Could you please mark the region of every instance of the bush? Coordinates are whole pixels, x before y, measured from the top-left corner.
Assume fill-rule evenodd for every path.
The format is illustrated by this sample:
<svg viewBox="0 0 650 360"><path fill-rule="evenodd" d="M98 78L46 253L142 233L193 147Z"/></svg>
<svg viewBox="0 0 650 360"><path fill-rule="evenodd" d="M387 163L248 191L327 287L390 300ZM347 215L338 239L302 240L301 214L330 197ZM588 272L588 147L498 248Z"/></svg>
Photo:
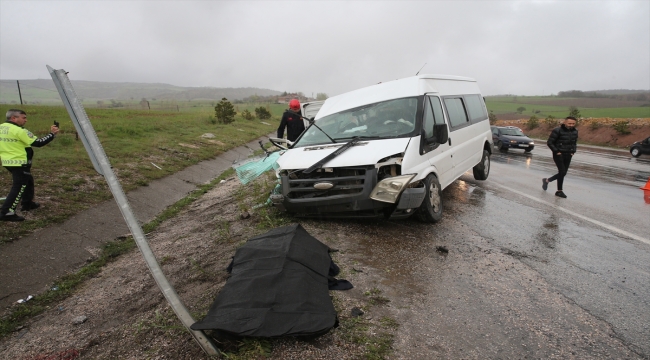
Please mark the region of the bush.
<svg viewBox="0 0 650 360"><path fill-rule="evenodd" d="M601 128L602 126L603 125L599 122L595 120L591 121L591 122L589 126L591 130L595 130Z"/></svg>
<svg viewBox="0 0 650 360"><path fill-rule="evenodd" d="M539 121L537 117L538 116L532 115L529 119L526 124L527 128L531 130L537 128L539 125Z"/></svg>
<svg viewBox="0 0 650 360"><path fill-rule="evenodd" d="M250 111L246 109L241 114L243 118L247 120L251 120L255 118L255 117Z"/></svg>
<svg viewBox="0 0 650 360"><path fill-rule="evenodd" d="M630 134L631 132L628 127L629 127L629 121L625 120L620 120L613 124L613 128L617 131L618 134L625 135Z"/></svg>
<svg viewBox="0 0 650 360"><path fill-rule="evenodd" d="M232 104L226 98L222 98L222 99L215 107L215 117L219 123L228 124L234 122L234 117L236 113Z"/></svg>
<svg viewBox="0 0 650 360"><path fill-rule="evenodd" d="M267 119L271 118L271 114L269 110L264 107L260 106L259 108L255 108L255 112L256 116L260 119Z"/></svg>
<svg viewBox="0 0 650 360"><path fill-rule="evenodd" d="M557 126L557 120L553 115L549 115L544 119L544 122L548 128L553 128Z"/></svg>
<svg viewBox="0 0 650 360"><path fill-rule="evenodd" d="M521 106L516 109L517 111L517 113L522 114L524 110L525 112L526 108L522 106Z"/></svg>
<svg viewBox="0 0 650 360"><path fill-rule="evenodd" d="M489 123L492 125L496 123L497 119L496 115L491 111L490 110L489 117Z"/></svg>

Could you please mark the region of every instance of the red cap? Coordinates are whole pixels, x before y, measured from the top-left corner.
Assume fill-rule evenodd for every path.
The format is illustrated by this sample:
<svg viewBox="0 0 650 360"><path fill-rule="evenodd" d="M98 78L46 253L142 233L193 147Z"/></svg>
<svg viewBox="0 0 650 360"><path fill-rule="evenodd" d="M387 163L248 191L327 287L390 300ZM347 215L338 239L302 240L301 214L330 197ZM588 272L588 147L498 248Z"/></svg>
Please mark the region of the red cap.
<svg viewBox="0 0 650 360"><path fill-rule="evenodd" d="M289 108L293 110L299 110L300 108L300 104L298 100L296 99L292 99L289 103Z"/></svg>

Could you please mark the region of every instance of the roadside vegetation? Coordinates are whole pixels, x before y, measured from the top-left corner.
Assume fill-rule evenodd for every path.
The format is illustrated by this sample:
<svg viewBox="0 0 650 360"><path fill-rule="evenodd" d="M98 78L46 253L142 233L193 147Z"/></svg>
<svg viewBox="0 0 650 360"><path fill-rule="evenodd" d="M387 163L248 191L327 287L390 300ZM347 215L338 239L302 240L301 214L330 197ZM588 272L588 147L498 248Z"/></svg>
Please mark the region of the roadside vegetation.
<svg viewBox="0 0 650 360"><path fill-rule="evenodd" d="M604 98L575 98L552 96L490 96L485 97L487 109L493 113L501 120L509 120L529 118L534 115L538 118L546 118L550 116L562 119L567 116L575 110L579 110L579 116L586 118L650 118L650 100L635 100Z"/></svg>
<svg viewBox="0 0 650 360"><path fill-rule="evenodd" d="M129 191L141 186L147 186L150 181L164 177L204 160L212 158L228 150L275 131L285 106L278 104L264 105L272 115L263 122L246 120L237 114L231 124L217 124L214 106L187 108L174 112L142 110L100 109L90 108L86 110L105 151L124 190ZM54 120L59 121L61 130L56 139L46 147L35 149L34 162L32 170L35 180L36 201L44 205L40 210L29 214L28 220L21 223L3 223L0 235L0 244L14 240L36 229L64 221L78 212L111 198L110 192L103 178L95 172L81 141L76 139L75 129L64 107L27 105L0 105L0 114L4 115L9 108L21 108L29 114L26 128L38 136L45 136ZM1 198L5 196L12 183L9 173L3 170L0 179ZM240 113L246 110L253 113L260 104L237 104L234 110ZM201 137L209 133L215 137Z"/></svg>

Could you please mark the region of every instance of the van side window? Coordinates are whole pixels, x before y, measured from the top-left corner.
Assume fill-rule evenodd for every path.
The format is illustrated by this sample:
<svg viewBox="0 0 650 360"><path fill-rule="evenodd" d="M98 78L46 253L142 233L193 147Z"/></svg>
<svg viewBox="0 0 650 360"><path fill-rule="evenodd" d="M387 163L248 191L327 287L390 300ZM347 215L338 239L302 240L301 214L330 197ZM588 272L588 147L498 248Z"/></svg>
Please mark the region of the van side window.
<svg viewBox="0 0 650 360"><path fill-rule="evenodd" d="M484 107L482 98L478 95L467 95L463 98L465 99L470 118L473 123L488 119L485 106Z"/></svg>
<svg viewBox="0 0 650 360"><path fill-rule="evenodd" d="M423 123L423 127L425 131L425 137L430 138L434 136L434 132L433 127L437 124L444 124L444 117L441 104L439 98L434 96L428 96L425 102L425 114Z"/></svg>
<svg viewBox="0 0 650 360"><path fill-rule="evenodd" d="M433 110L434 116L434 120L435 124L444 124L444 117L440 100L438 97L430 97L431 105Z"/></svg>
<svg viewBox="0 0 650 360"><path fill-rule="evenodd" d="M425 138L432 138L434 134L433 129L435 122L432 110L429 101L427 101L429 100L425 101L425 111L423 123L423 129L425 133Z"/></svg>
<svg viewBox="0 0 650 360"><path fill-rule="evenodd" d="M450 126L453 128L459 127L468 124L468 119L463 102L462 98L444 98L445 107L446 107L449 118Z"/></svg>

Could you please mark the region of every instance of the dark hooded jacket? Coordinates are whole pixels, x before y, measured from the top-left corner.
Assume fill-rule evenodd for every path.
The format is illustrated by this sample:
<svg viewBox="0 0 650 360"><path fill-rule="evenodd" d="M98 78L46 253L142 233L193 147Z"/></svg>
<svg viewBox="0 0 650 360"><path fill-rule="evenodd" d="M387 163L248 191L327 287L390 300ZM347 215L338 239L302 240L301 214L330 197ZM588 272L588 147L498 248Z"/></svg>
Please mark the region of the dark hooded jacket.
<svg viewBox="0 0 650 360"><path fill-rule="evenodd" d="M554 154L558 153L570 153L572 154L576 152L577 148L578 131L576 128L568 129L563 123L561 126L554 129L552 131L547 142L548 147L552 150Z"/></svg>
<svg viewBox="0 0 650 360"><path fill-rule="evenodd" d="M304 123L299 113L290 110L286 110L283 115L279 127L277 131L277 137L281 139L284 135L285 126L287 129L287 139L292 142L296 140L299 136L305 129Z"/></svg>

